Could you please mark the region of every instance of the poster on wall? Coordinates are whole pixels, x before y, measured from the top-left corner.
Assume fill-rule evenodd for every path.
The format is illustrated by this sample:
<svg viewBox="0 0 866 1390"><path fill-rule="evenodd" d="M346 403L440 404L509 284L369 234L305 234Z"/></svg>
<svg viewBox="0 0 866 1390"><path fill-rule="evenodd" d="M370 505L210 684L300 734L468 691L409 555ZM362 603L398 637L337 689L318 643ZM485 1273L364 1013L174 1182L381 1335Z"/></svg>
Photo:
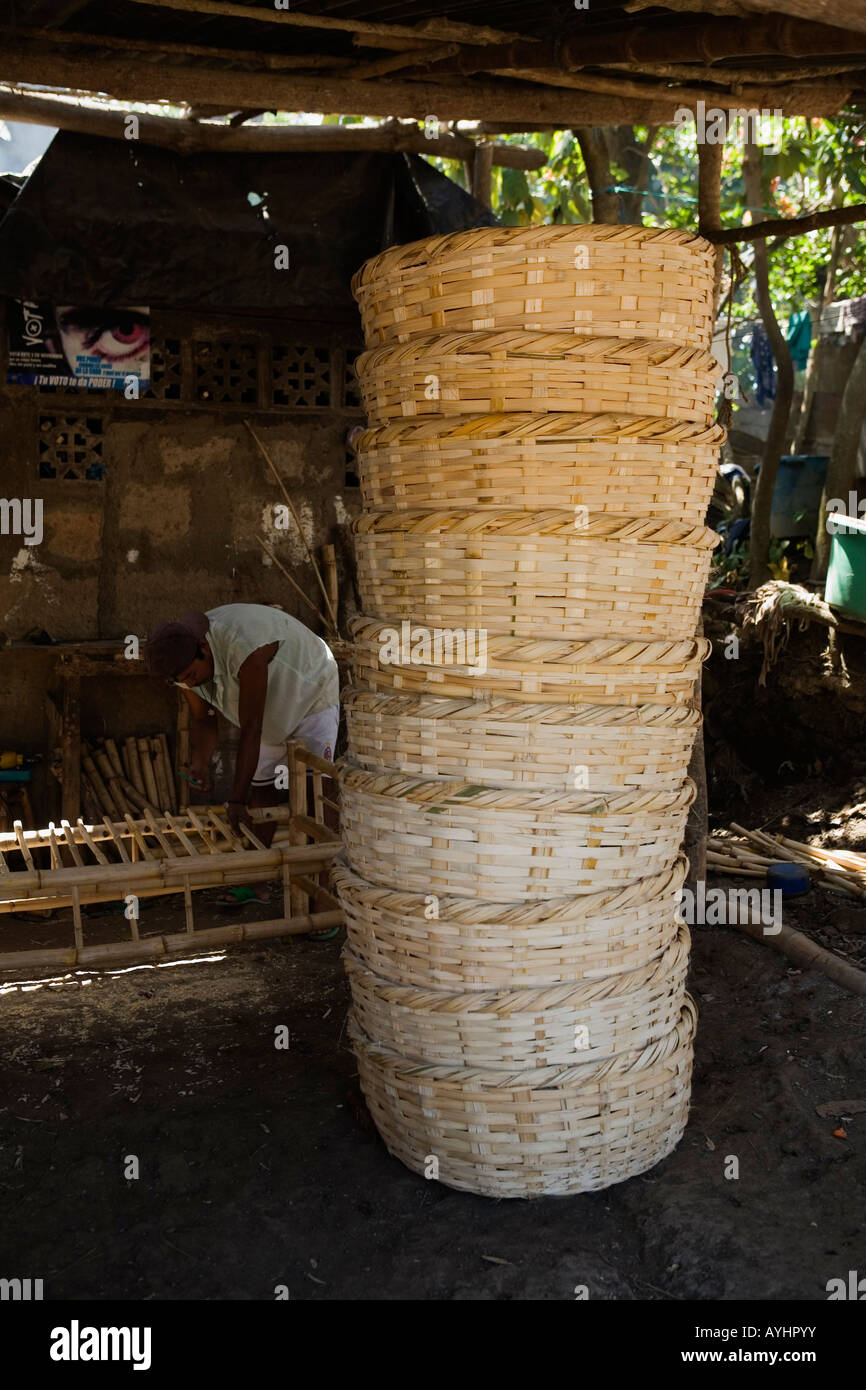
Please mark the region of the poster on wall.
<svg viewBox="0 0 866 1390"><path fill-rule="evenodd" d="M59 387L82 387L90 389L120 389L137 396L150 385L150 315L147 307L106 308L83 305L55 305L42 302L11 300L7 302L8 360L7 381L11 383Z"/></svg>

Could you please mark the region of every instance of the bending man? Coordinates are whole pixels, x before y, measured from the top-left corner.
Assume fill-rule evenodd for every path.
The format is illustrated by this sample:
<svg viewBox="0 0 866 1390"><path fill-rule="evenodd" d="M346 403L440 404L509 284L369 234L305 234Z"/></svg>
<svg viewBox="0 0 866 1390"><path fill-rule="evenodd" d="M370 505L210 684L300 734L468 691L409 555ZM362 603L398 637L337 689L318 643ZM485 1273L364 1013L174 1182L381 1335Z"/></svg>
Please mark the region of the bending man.
<svg viewBox="0 0 866 1390"><path fill-rule="evenodd" d="M285 765L287 739L296 739L322 758L332 761L339 722L339 681L337 664L327 644L300 622L277 607L254 604L229 604L203 612L192 612L157 627L147 641L145 660L150 674L182 687L191 710L189 775L193 785L204 791L210 784L209 767L217 741L215 708L241 730L231 792L226 808L228 821L236 834L242 822L253 826L247 807L274 806L281 798L275 784L278 766ZM263 843L270 845L276 826L264 822L256 831ZM255 896L267 898L267 888L261 885Z"/></svg>

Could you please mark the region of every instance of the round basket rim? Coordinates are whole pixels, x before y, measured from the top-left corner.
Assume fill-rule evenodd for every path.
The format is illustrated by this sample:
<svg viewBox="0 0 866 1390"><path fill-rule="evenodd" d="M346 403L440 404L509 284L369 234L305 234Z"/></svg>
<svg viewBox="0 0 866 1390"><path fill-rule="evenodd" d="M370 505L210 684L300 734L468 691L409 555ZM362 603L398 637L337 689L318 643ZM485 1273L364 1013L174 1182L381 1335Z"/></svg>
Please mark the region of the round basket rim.
<svg viewBox="0 0 866 1390"><path fill-rule="evenodd" d="M560 244L573 251L573 246L587 240L625 246L653 242L659 246L679 246L693 251L705 261L716 254L714 246L702 236L684 229L643 227L629 224L610 225L591 223L529 227L485 227L431 236L385 250L365 262L352 276L351 289L355 296L380 278L393 274L394 269L423 268L475 250L508 252L557 248Z"/></svg>
<svg viewBox="0 0 866 1390"><path fill-rule="evenodd" d="M681 854L670 868L623 886L560 899L521 900L511 903L461 897L454 894L437 894L439 919L472 925L494 925L506 919L510 926L537 925L550 922L565 925L571 921L583 921L591 917L611 916L644 903L659 903L667 894L680 889L685 881L689 866L686 857ZM371 883L347 862L336 860L332 867L332 876L335 882L347 884L350 892L358 884L365 894L376 900L376 911L402 917L415 917L425 921L426 895L420 892L384 887Z"/></svg>
<svg viewBox="0 0 866 1390"><path fill-rule="evenodd" d="M688 926L681 920L676 933L659 955L628 970L607 976L569 981L554 985L522 985L516 988L488 987L471 991L459 988L416 984L392 980L373 969L346 943L340 955L351 984L354 974L367 981L369 989L387 991L390 1004L433 1016L441 1011L453 1016L487 1014L496 1015L499 1002L509 1005L508 1015L530 1012L554 1012L559 1009L572 1010L580 1003L602 1002L620 996L626 998L655 982L662 984L681 971L685 974L691 943Z"/></svg>
<svg viewBox="0 0 866 1390"><path fill-rule="evenodd" d="M546 660L553 670L566 665L610 666L615 669L624 666L650 665L654 668L667 664L673 667L699 659L706 660L713 647L709 638L698 636L681 639L619 639L605 635L580 639L548 638L521 638L503 634L488 634L487 647L488 657L504 652L509 654L498 659L517 666ZM413 627L430 632L430 626L422 623L413 624L408 618L389 621L358 613L350 618L347 625L352 641L345 644L350 655L354 646L362 646L358 634L364 634L372 645L378 632L402 630L401 623L408 622L411 641ZM595 654L588 656L582 653L591 648L595 648ZM672 660L666 664L662 658L670 652Z"/></svg>
<svg viewBox="0 0 866 1390"><path fill-rule="evenodd" d="M590 513L577 527L575 508L547 508L540 510L464 507L449 509L412 508L401 511L383 508L367 510L352 521L351 530L357 536L402 534L434 537L442 533L485 539L499 536L524 537L532 543L539 538L568 538L575 542L602 540L634 544L670 545L714 550L723 538L712 528L663 518L632 517L615 513Z"/></svg>
<svg viewBox="0 0 866 1390"><path fill-rule="evenodd" d="M577 816L643 814L663 811L670 814L687 809L694 801L697 791L695 783L687 776L677 791L618 791L611 793L582 793L516 788L500 788L460 779L407 776L407 774L368 770L343 757L334 764L343 792L350 789L410 804L428 812L446 810L489 810L510 813L540 812L565 816ZM363 784L378 783L375 788Z"/></svg>
<svg viewBox="0 0 866 1390"><path fill-rule="evenodd" d="M574 1064L567 1067L557 1066L511 1072L441 1063L421 1063L403 1057L385 1045L374 1042L364 1032L351 1010L348 1017L347 1033L354 1046L377 1058L394 1072L428 1081L496 1089L545 1090L568 1087L585 1088L627 1077L663 1062L693 1043L698 1011L690 994L686 993L680 1017L675 1027L661 1038L638 1050L616 1054L610 1058Z"/></svg>
<svg viewBox="0 0 866 1390"><path fill-rule="evenodd" d="M564 332L501 329L482 331L452 331L420 334L407 343L379 345L366 349L353 363L359 377L377 370L383 365L392 366L397 363L408 365L455 357L504 355L508 358L538 360L551 359L616 363L631 368L637 363L649 370L686 370L718 377L724 372L722 365L710 350L667 340L636 337L620 338L609 335L595 337Z"/></svg>
<svg viewBox="0 0 866 1390"><path fill-rule="evenodd" d="M445 706L458 706L483 718L501 711L504 722L550 723L557 726L567 726L571 722L578 726L591 728L595 725L647 727L666 726L675 731L689 731L698 727L702 719L701 711L693 706L656 705L649 702L639 705L598 705L591 702L566 706L552 702L528 704L520 699L497 695L480 698L397 692L391 693L372 691L349 685L342 690L341 703L347 709L367 704L376 705L391 704L396 718L404 708L408 719L413 717L411 706L436 704L443 708L414 716L427 719L454 719L457 711ZM504 717L506 708L514 712L508 718ZM582 716L593 711L593 721Z"/></svg>
<svg viewBox="0 0 866 1390"><path fill-rule="evenodd" d="M622 441L658 445L719 448L728 436L724 427L717 421L708 426L656 416L638 416L612 413L598 414L574 412L496 412L455 417L434 415L364 427L356 442L356 452L360 455L401 442L428 438L439 446L447 440L466 442L509 439L519 440L530 436L539 440L574 439L584 443Z"/></svg>

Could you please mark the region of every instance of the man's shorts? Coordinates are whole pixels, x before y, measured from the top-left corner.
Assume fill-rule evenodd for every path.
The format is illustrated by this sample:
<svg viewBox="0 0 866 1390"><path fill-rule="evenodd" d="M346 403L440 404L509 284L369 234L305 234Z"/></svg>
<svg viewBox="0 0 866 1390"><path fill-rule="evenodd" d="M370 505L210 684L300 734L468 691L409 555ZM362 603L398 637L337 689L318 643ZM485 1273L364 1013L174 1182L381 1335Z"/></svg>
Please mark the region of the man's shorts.
<svg viewBox="0 0 866 1390"><path fill-rule="evenodd" d="M301 742L311 752L328 761L332 761L338 732L340 709L338 704L306 716L288 738ZM262 743L260 747L259 759L253 780L252 786L273 785L277 774L277 767L286 765L286 744L270 745Z"/></svg>

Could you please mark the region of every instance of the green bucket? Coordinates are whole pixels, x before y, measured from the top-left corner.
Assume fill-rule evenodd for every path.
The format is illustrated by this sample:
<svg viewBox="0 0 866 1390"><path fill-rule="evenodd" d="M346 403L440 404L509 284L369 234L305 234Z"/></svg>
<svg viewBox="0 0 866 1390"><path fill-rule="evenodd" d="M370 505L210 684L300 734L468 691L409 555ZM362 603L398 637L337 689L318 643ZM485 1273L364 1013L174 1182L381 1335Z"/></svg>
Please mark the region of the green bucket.
<svg viewBox="0 0 866 1390"><path fill-rule="evenodd" d="M832 539L825 591L825 599L828 604L860 619L866 620L866 521L848 516L834 518L835 532Z"/></svg>

